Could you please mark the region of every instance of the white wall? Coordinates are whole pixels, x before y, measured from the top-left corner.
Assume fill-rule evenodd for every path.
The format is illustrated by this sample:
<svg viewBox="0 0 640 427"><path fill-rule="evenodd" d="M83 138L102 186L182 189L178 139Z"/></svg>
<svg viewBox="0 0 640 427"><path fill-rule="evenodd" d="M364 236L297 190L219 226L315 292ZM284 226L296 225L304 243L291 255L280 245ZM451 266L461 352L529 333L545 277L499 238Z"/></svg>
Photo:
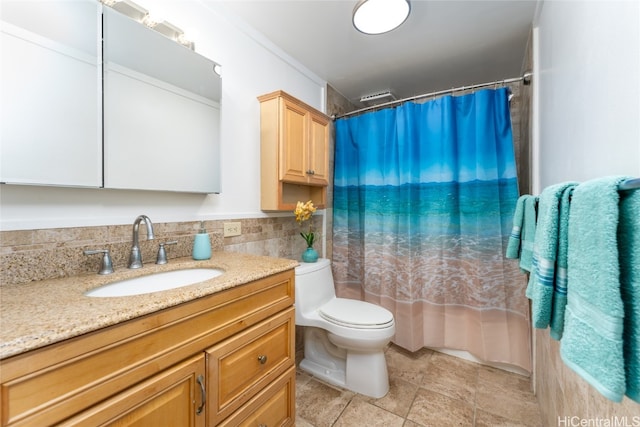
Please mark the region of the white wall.
<svg viewBox="0 0 640 427"><path fill-rule="evenodd" d="M534 119L534 147L538 145L538 151L532 154L539 164L532 167L535 172L538 166L539 174L533 176L534 194L550 184L571 180L582 181L608 175L625 175L640 176L640 1L566 1L548 0L543 3L535 24L534 39L539 42L534 51L535 74L534 78L539 104L533 108L539 116Z"/></svg>
<svg viewBox="0 0 640 427"><path fill-rule="evenodd" d="M0 230L13 230L131 223L138 214L146 214L155 222L185 221L266 216L260 210L259 178L260 172L259 104L256 96L280 89L284 90L321 111L325 110L325 82L245 26L215 1L181 0L135 0L157 17L160 16L185 31L189 38L195 41L196 51L221 64L223 80L221 127L221 174L222 194L208 196L172 193L0 185Z"/></svg>

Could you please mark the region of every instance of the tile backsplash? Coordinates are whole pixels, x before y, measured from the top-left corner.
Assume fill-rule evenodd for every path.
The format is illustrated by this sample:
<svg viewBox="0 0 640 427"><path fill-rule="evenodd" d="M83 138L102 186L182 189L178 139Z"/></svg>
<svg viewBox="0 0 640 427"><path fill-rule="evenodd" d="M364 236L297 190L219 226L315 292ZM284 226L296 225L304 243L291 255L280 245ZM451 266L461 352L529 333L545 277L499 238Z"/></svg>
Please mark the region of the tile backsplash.
<svg viewBox="0 0 640 427"><path fill-rule="evenodd" d="M8 231L0 231L0 285L19 284L33 281L87 274L98 271L101 260L100 255L84 255L82 251L92 249L110 249L115 270L126 268L132 243L132 224L88 227ZM213 251L232 251L286 258L298 259L306 244L299 234L300 228L292 216L218 220L205 221L205 227L210 236ZM192 222L154 223L155 240L146 240L146 228L141 224L139 231L140 245L144 264L155 263L159 243L176 240L178 244L166 246L168 260L182 257L191 256L194 236L200 228L200 221ZM242 235L223 238L223 223L231 221L241 223ZM318 236L314 247L321 253L322 231L322 215L313 216L313 226Z"/></svg>

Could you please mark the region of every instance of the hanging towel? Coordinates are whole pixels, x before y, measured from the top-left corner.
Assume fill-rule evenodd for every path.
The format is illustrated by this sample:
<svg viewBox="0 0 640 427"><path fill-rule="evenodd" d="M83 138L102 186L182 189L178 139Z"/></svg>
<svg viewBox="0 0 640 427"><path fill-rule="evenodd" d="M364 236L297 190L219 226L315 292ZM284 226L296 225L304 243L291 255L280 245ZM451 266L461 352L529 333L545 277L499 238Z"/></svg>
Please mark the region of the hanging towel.
<svg viewBox="0 0 640 427"><path fill-rule="evenodd" d="M568 234L570 207L570 201L575 185L570 185L563 191L560 203L559 212L558 251L556 261L556 270L552 311L550 325L550 336L556 340L560 340L562 337L564 326L565 309L567 300L567 273L568 251Z"/></svg>
<svg viewBox="0 0 640 427"><path fill-rule="evenodd" d="M533 287L530 291L532 303L532 317L534 327L544 329L550 325L556 275L556 260L559 237L559 208L563 192L569 187L573 187L578 184L574 182L569 182L548 186L540 195L538 207L538 219L535 233L534 248L534 256L535 274L532 283Z"/></svg>
<svg viewBox="0 0 640 427"><path fill-rule="evenodd" d="M524 218L524 208L525 200L532 196L528 195L523 195L518 198L513 218L513 224L511 233L508 242L506 252L506 258L512 259L516 259L520 258L521 240L521 234Z"/></svg>
<svg viewBox="0 0 640 427"><path fill-rule="evenodd" d="M567 302L563 337L560 346L561 357L566 364L606 397L615 402L620 402L625 394L625 370L623 352L623 325L624 309L620 289L620 275L617 242L617 232L619 212L618 205L619 198L618 185L624 178L620 177L607 177L586 182L574 188L569 217Z"/></svg>
<svg viewBox="0 0 640 427"><path fill-rule="evenodd" d="M527 272L531 272L533 261L533 246L535 235L537 216L537 208L538 198L530 195L526 195L523 204L523 215L520 239L521 239L520 250L520 260L519 265L522 271Z"/></svg>
<svg viewBox="0 0 640 427"><path fill-rule="evenodd" d="M623 350L624 354L626 377L626 395L633 400L640 403L640 190L621 193L620 214L618 233L618 240L621 293L625 311L623 334L624 345Z"/></svg>

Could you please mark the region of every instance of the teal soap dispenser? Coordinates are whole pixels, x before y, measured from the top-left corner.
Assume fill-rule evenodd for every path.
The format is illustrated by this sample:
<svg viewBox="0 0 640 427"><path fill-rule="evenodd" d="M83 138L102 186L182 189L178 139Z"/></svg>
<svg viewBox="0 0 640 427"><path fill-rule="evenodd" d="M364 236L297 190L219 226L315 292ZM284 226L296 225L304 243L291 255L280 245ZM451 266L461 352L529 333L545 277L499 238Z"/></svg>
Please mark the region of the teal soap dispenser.
<svg viewBox="0 0 640 427"><path fill-rule="evenodd" d="M195 236L193 248L192 256L194 260L206 260L211 258L211 243L209 235L204 227L204 221L201 221L200 226L199 232Z"/></svg>

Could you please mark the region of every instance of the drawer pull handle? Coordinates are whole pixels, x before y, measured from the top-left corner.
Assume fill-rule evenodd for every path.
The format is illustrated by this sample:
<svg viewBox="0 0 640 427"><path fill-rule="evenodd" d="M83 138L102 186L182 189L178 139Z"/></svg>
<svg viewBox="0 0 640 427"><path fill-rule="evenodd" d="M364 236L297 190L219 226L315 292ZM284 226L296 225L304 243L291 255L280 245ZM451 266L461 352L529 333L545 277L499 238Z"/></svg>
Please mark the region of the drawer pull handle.
<svg viewBox="0 0 640 427"><path fill-rule="evenodd" d="M202 413L206 403L206 392L204 384L204 377L200 374L197 378L197 382L200 386L201 392L201 405L197 408L196 413L196 415L200 415Z"/></svg>
<svg viewBox="0 0 640 427"><path fill-rule="evenodd" d="M267 362L267 356L265 355L261 355L257 358L259 362L259 363L263 365Z"/></svg>
<svg viewBox="0 0 640 427"><path fill-rule="evenodd" d="M265 424L261 424L257 427L267 427L267 425Z"/></svg>

